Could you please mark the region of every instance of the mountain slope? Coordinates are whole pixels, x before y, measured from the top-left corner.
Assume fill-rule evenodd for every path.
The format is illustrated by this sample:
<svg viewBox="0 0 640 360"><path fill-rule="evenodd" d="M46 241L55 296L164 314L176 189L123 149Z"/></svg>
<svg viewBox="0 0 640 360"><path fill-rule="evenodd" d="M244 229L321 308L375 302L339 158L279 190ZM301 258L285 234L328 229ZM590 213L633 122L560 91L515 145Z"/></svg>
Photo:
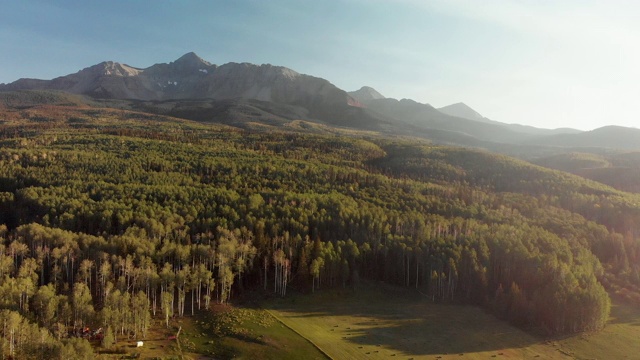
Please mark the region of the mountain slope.
<svg viewBox="0 0 640 360"><path fill-rule="evenodd" d="M489 119L485 117L464 103L461 102L456 104L448 105L437 110L448 115L467 119L492 124L501 125L513 131L514 131L531 135L543 135L566 134L574 134L582 132L579 130L568 128L546 129L517 124L508 124Z"/></svg>
<svg viewBox="0 0 640 360"><path fill-rule="evenodd" d="M0 84L0 91L33 90L54 90L87 96L105 101L116 100L127 100L126 108L136 108L136 100L145 103L145 111L163 114L176 114L201 121L241 124L246 121L281 125L292 120L303 120L343 127L381 131L391 135L416 136L447 144L478 147L520 156L523 151L514 147L524 146L528 149L538 149L534 156L525 154L521 157L531 158L567 152L567 148L582 147L632 149L640 149L640 130L621 128L605 129L584 134L572 129L548 130L513 124L505 124L488 119L461 102L439 109L407 99L399 100L386 98L373 88L365 87L350 93L340 89L327 80L299 73L288 68L266 64L232 63L221 65L211 64L193 53L189 53L172 62L156 64L145 68L139 68L111 61L104 62L52 80L22 79L9 84ZM178 105L177 101L189 100Z"/></svg>
<svg viewBox="0 0 640 360"><path fill-rule="evenodd" d="M503 143L516 143L528 139L530 135L515 132L510 130L499 124L490 124L444 114L428 104L423 104L407 99L398 100L394 99L380 99L378 100L373 100L367 103L367 108L391 119L395 119L399 123L407 123L425 129L436 129L456 132L482 140L487 141Z"/></svg>
<svg viewBox="0 0 640 360"><path fill-rule="evenodd" d="M609 152L600 154L586 153L573 153L561 154L537 159L531 162L536 164L550 168L568 172L602 183L623 191L632 192L640 192L640 152Z"/></svg>
<svg viewBox="0 0 640 360"><path fill-rule="evenodd" d="M452 116L473 120L483 122L493 122L486 118L467 105L461 102L440 108L436 109L445 114Z"/></svg>
<svg viewBox="0 0 640 360"><path fill-rule="evenodd" d="M349 95L361 103L365 104L372 100L384 99L385 97L373 88L366 86L362 86L359 90L348 92Z"/></svg>
<svg viewBox="0 0 640 360"><path fill-rule="evenodd" d="M210 121L229 123L228 114L235 113L233 123L263 119L292 119L291 113L299 115L298 119L369 130L384 130L389 133L421 136L440 142L469 146L477 146L477 142L498 142L515 143L529 137L504 128L501 123L489 124L444 114L430 106L407 100L400 101L388 99L371 87L364 87L351 93L343 91L326 80L299 73L284 67L243 63L230 63L218 66L203 60L194 53L188 53L173 62L157 64L144 69L109 61L86 68L76 73L49 80L21 79L13 83L0 86L0 90L57 90L86 95L101 99L121 99L147 102L146 111L166 113L168 105L148 102L208 99L208 103L191 103L191 108L186 111L183 105L177 113L188 114L187 118ZM256 106L262 110L256 111L249 109L242 100L252 100L250 108ZM211 100L225 101L214 106ZM292 113L287 106L297 108ZM223 112L211 110L225 108ZM229 107L239 107L230 112Z"/></svg>
<svg viewBox="0 0 640 360"><path fill-rule="evenodd" d="M559 134L535 139L537 145L568 147L586 147L595 148L593 147L616 149L640 149L640 129L617 126L607 126L590 131L575 134Z"/></svg>
<svg viewBox="0 0 640 360"><path fill-rule="evenodd" d="M324 79L298 73L288 68L270 65L256 65L245 63L230 63L219 66L211 64L192 53L188 53L177 60L167 64L157 64L144 69L137 68L111 61L98 64L84 69L76 73L49 80L21 79L10 84L0 86L0 90L8 91L17 90L59 90L77 94L88 95L95 98L155 101L174 99L251 99L300 106L309 110L310 116L322 117L335 114L339 110L345 110L357 102L345 92Z"/></svg>

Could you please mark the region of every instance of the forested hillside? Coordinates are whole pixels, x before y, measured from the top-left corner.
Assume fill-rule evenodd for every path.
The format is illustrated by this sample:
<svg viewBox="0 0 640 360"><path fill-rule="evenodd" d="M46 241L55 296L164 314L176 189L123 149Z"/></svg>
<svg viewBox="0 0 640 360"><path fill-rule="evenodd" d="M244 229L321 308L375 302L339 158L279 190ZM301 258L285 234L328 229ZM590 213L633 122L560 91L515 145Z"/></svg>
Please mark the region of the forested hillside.
<svg viewBox="0 0 640 360"><path fill-rule="evenodd" d="M609 150L603 154L585 153L574 152L536 159L535 163L543 166L569 172L586 178L591 179L624 191L640 193L640 154L636 151L613 151Z"/></svg>
<svg viewBox="0 0 640 360"><path fill-rule="evenodd" d="M522 327L557 335L603 328L609 313L609 292L631 300L640 299L639 242L640 198L566 173L549 170L503 156L458 148L433 146L417 140L380 138L374 134L311 133L295 128L254 132L154 115L74 104L14 106L6 103L0 112L0 313L2 355L36 359L43 350L63 358L74 352L91 352L86 343L72 335L88 324L105 328L104 347L116 339L145 337L152 317L164 319L191 314L216 302L227 302L243 291L259 288L286 297L287 291L314 292L330 287L355 287L360 281L380 281L417 289L432 301L477 304Z"/></svg>

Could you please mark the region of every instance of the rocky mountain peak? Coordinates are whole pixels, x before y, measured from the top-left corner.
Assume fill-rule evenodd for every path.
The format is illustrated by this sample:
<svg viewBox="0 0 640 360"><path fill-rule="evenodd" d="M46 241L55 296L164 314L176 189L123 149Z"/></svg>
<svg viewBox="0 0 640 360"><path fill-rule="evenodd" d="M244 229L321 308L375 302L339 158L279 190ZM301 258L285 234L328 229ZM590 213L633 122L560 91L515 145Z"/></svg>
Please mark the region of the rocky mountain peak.
<svg viewBox="0 0 640 360"><path fill-rule="evenodd" d="M299 73L291 69L284 67L277 67L278 69L284 77L291 79L293 79L300 75Z"/></svg>
<svg viewBox="0 0 640 360"><path fill-rule="evenodd" d="M212 65L208 62L199 57L198 55L193 52L189 52L176 60L172 64L180 66L191 67L207 67Z"/></svg>
<svg viewBox="0 0 640 360"><path fill-rule="evenodd" d="M373 88L368 86L363 86L358 90L347 93L353 98L361 103L365 103L372 100L385 99L385 97Z"/></svg>
<svg viewBox="0 0 640 360"><path fill-rule="evenodd" d="M0 90L59 90L99 98L145 100L206 99L225 100L250 99L305 108L310 116L330 116L335 119L338 109L359 105L342 90L324 79L301 74L289 68L267 64L259 65L247 63L229 63L218 66L205 61L192 51L172 62L156 64L146 68L136 68L116 62L108 61L83 69L77 73L59 77L52 80L30 80L18 81L1 87Z"/></svg>
<svg viewBox="0 0 640 360"><path fill-rule="evenodd" d="M85 69L79 72L88 72L98 76L116 76L125 77L136 76L140 74L142 70L123 64L116 62L110 61L106 61L101 63Z"/></svg>
<svg viewBox="0 0 640 360"><path fill-rule="evenodd" d="M481 121L485 122L487 119L476 111L464 103L460 102L454 104L443 107L438 109L439 111L448 115L477 121Z"/></svg>

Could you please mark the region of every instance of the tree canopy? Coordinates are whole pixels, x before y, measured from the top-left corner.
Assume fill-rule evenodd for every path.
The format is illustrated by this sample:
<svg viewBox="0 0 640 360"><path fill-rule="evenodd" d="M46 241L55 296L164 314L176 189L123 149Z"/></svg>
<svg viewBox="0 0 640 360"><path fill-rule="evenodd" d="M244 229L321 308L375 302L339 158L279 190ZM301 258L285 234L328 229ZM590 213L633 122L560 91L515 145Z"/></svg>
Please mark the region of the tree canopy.
<svg viewBox="0 0 640 360"><path fill-rule="evenodd" d="M15 121L0 126L0 308L11 327L1 329L2 353L11 356L41 347L55 347L59 354L82 350L82 344L65 337L88 324L102 325L117 337L142 337L149 327L151 317L168 318L193 313L214 301L226 303L245 288L262 288L284 297L291 285L302 291L320 291L326 287L356 286L359 280L374 280L415 288L432 301L477 304L520 326L539 328L552 334L602 329L609 315L610 301L607 290L632 300L640 298L640 248L635 224L640 224L640 198L582 178L481 151L430 145L411 140L388 140L368 134L342 135L279 131L248 132L154 116L153 120L134 113L71 107L47 112L50 122ZM26 332L47 334L36 338ZM24 338L15 334L24 327Z"/></svg>

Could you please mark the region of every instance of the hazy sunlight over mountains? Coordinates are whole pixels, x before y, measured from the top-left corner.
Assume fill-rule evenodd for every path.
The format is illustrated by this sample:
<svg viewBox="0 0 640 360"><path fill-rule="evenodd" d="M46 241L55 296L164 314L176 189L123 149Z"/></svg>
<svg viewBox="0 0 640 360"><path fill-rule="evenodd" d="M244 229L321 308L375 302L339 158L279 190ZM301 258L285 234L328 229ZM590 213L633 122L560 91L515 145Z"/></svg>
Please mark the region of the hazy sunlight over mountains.
<svg viewBox="0 0 640 360"><path fill-rule="evenodd" d="M168 62L191 50L217 64L231 62L272 63L331 80L340 89L355 90L368 84L390 98L409 98L439 107L459 102L466 103L491 120L549 128L566 127L588 130L610 124L636 127L635 99L640 90L639 51L634 45L640 31L637 21L640 10L638 2L621 0L604 2L592 1L541 2L537 1L481 1L353 0L306 2L277 0L266 2L245 1L223 2L185 1L150 5L143 2L126 3L126 9L101 3L61 1L55 4L33 0L5 4L0 15L0 83L8 83L24 77L47 79L77 71L87 65L110 59L138 67L147 67L158 61Z"/></svg>

